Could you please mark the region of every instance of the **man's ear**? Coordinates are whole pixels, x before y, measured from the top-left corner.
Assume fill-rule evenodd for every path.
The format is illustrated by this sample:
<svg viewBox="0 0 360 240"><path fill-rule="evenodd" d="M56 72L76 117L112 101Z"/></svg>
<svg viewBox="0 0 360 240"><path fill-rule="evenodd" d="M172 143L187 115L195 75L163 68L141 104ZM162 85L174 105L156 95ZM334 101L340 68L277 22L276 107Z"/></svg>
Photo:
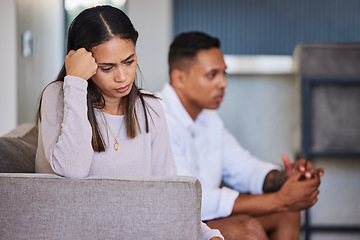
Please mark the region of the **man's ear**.
<svg viewBox="0 0 360 240"><path fill-rule="evenodd" d="M171 80L171 85L176 89L182 89L185 83L186 79L186 73L183 71L179 69L173 69L170 74Z"/></svg>

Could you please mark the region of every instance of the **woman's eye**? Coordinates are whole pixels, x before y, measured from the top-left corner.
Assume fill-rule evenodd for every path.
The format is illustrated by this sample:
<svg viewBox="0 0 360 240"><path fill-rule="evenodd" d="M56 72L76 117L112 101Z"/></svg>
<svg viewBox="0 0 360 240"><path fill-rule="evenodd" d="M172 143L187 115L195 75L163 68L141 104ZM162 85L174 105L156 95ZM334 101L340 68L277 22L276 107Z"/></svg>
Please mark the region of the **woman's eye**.
<svg viewBox="0 0 360 240"><path fill-rule="evenodd" d="M102 68L102 71L106 72L110 71L113 67L108 67L110 68Z"/></svg>
<svg viewBox="0 0 360 240"><path fill-rule="evenodd" d="M132 60L125 62L125 65L131 65L134 61L135 60Z"/></svg>

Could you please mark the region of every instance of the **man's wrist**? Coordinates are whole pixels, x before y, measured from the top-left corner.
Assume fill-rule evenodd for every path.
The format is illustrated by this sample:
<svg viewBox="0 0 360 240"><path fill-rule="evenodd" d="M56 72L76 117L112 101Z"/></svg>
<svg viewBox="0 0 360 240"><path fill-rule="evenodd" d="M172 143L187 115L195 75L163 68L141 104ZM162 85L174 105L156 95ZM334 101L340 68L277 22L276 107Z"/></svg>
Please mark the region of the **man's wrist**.
<svg viewBox="0 0 360 240"><path fill-rule="evenodd" d="M284 171L272 170L267 175L264 182L263 188L263 192L266 193L275 192L279 190L286 180L285 172Z"/></svg>

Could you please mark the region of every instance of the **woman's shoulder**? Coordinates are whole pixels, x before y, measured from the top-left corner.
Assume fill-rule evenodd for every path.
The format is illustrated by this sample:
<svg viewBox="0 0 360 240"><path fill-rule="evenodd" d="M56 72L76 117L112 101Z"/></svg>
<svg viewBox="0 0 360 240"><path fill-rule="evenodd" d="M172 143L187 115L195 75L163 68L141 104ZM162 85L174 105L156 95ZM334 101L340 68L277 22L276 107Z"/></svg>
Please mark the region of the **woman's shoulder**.
<svg viewBox="0 0 360 240"><path fill-rule="evenodd" d="M50 95L55 94L61 91L63 87L63 82L61 81L55 81L53 82L52 82L45 87L44 91L44 95Z"/></svg>
<svg viewBox="0 0 360 240"><path fill-rule="evenodd" d="M146 113L152 120L151 122L157 126L157 122L162 121L164 117L164 114L162 106L159 99L153 94L151 92L141 90L143 91L141 91L144 102L142 102L139 98L137 104L137 108L140 112L144 113L144 109ZM142 116L143 117L144 115L139 113L138 117Z"/></svg>
<svg viewBox="0 0 360 240"><path fill-rule="evenodd" d="M48 109L52 109L63 108L63 102L64 97L62 89L63 83L62 81L54 81L56 82L52 82L46 86L42 94L41 101L41 105L42 111L51 111Z"/></svg>
<svg viewBox="0 0 360 240"><path fill-rule="evenodd" d="M156 95L151 92L147 90L141 90L141 93L143 97L145 104L156 112L159 110L163 111L162 110L162 107L158 97L156 97Z"/></svg>

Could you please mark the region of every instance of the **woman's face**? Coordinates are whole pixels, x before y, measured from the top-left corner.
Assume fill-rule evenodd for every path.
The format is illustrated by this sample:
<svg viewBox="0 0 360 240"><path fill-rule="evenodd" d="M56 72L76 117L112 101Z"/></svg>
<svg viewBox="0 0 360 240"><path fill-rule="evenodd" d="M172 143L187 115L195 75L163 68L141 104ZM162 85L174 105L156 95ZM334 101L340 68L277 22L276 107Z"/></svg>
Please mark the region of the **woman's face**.
<svg viewBox="0 0 360 240"><path fill-rule="evenodd" d="M129 40L125 40L118 37L114 37L109 41L93 47L92 52L98 66L97 72L92 78L93 82L98 86L106 102L117 102L121 101L121 98L129 94L135 79L137 64L137 58L134 44Z"/></svg>

